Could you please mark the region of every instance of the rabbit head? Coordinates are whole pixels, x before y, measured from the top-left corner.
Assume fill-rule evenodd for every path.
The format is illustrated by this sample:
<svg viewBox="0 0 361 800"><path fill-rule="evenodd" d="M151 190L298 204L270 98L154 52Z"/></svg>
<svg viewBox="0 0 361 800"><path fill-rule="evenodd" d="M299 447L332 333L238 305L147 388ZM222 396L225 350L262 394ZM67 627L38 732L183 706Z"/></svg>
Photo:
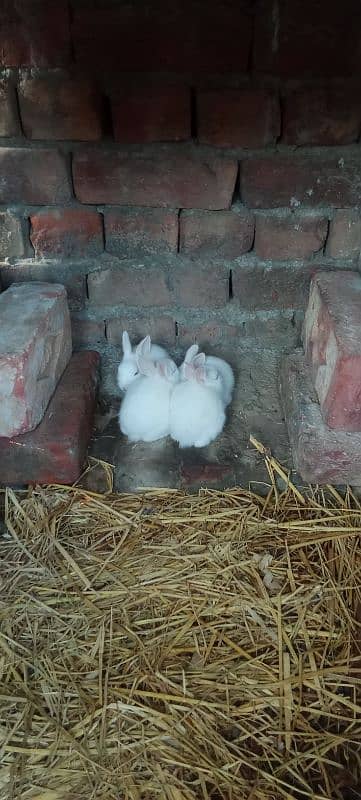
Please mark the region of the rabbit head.
<svg viewBox="0 0 361 800"><path fill-rule="evenodd" d="M163 358L158 360L154 360L148 355L143 355L141 352L137 357L137 364L140 375L150 378L154 378L158 377L170 383L176 383L179 378L179 371L177 366L173 360L169 358Z"/></svg>
<svg viewBox="0 0 361 800"><path fill-rule="evenodd" d="M150 336L146 336L135 348L132 348L128 332L124 331L122 335L122 341L123 357L118 368L117 380L119 388L124 391L128 388L131 384L139 375L139 369L137 360L138 356L158 358L167 357L166 351L157 345L152 344Z"/></svg>
<svg viewBox="0 0 361 800"><path fill-rule="evenodd" d="M193 358L191 363L186 363L184 366L184 380L192 380L205 387L211 389L220 394L222 394L223 386L221 377L216 368L207 366L206 357L204 353L200 353Z"/></svg>

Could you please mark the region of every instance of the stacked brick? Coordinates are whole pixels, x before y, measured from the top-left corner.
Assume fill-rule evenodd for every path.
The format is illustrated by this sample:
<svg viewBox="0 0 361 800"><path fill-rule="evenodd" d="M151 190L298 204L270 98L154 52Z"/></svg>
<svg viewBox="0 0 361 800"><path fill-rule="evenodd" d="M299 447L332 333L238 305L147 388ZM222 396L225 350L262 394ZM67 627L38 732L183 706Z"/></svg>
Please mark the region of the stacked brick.
<svg viewBox="0 0 361 800"><path fill-rule="evenodd" d="M281 375L281 394L295 465L304 480L313 483L361 484L361 276L354 271L339 272L319 272L312 280L303 331L304 351L298 351L284 359Z"/></svg>
<svg viewBox="0 0 361 800"><path fill-rule="evenodd" d="M98 353L87 352L72 356L72 343L70 319L65 287L61 285L34 282L14 285L0 295L0 484L28 484L54 482L71 483L79 477L92 429L95 399Z"/></svg>
<svg viewBox="0 0 361 800"><path fill-rule="evenodd" d="M210 318L220 343L230 345L258 323L265 346L271 346L268 332L303 310L310 278L319 269L357 269L361 244L361 187L359 79L361 60L358 38L361 10L358 0L330 4L328 0L277 0L229 0L225 3L155 0L150 14L147 4L60 0L55 5L43 0L2 0L0 12L0 271L5 289L15 281L43 280L66 285L76 346L93 346L114 361L120 319L133 330L148 330L166 343L187 344L190 330L205 345Z"/></svg>

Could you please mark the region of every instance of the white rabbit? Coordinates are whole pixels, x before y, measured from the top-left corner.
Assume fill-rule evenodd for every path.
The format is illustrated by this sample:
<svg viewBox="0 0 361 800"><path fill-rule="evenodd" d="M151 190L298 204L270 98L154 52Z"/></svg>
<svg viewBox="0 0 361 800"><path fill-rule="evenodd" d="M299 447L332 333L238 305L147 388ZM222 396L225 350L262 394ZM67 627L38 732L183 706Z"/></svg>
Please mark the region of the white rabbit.
<svg viewBox="0 0 361 800"><path fill-rule="evenodd" d="M225 421L225 403L223 395L223 384L221 376L215 368L206 366L206 356L202 353L196 356L197 364L185 362L182 366L182 379L173 389L170 402L170 433L172 438L179 443L180 447L204 447L210 444L222 431Z"/></svg>
<svg viewBox="0 0 361 800"><path fill-rule="evenodd" d="M137 363L137 353L140 353L140 349L154 359L163 358L168 358L168 352L156 344L151 344L150 336L145 337L136 347L132 348L128 332L124 330L122 337L123 358L118 367L117 379L118 385L121 390L126 390L139 374Z"/></svg>
<svg viewBox="0 0 361 800"><path fill-rule="evenodd" d="M233 371L229 364L224 360L214 356L207 355L205 358L205 362L206 366L216 369L220 376L222 384L222 393L225 405L227 408L231 401L235 383ZM180 368L180 373L181 381L183 378L185 365L192 363L196 366L198 357L197 355L199 347L196 343L187 350L183 363Z"/></svg>
<svg viewBox="0 0 361 800"><path fill-rule="evenodd" d="M137 356L137 367L140 373L128 388L121 404L119 415L119 423L122 433L126 435L130 441L137 441L152 442L169 435L170 396L179 378L178 366L169 358L163 358L159 360L153 360L145 354L145 345L141 343L139 352Z"/></svg>

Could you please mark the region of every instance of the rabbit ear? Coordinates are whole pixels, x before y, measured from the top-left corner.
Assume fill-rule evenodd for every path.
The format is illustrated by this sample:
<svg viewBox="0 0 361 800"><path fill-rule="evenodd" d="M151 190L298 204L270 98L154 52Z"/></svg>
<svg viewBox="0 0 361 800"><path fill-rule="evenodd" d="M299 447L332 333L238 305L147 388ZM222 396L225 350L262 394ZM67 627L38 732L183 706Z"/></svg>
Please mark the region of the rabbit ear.
<svg viewBox="0 0 361 800"><path fill-rule="evenodd" d="M175 364L169 359L164 359L157 362L156 367L158 374L166 379L171 379L171 378L176 370Z"/></svg>
<svg viewBox="0 0 361 800"><path fill-rule="evenodd" d="M198 383L204 383L206 378L206 370L205 366L198 366L195 370L195 376Z"/></svg>
<svg viewBox="0 0 361 800"><path fill-rule="evenodd" d="M184 377L188 380L192 379L195 377L195 373L194 369L193 364L184 363Z"/></svg>
<svg viewBox="0 0 361 800"><path fill-rule="evenodd" d="M157 371L157 365L150 359L141 355L137 357L137 365L140 373L145 376L150 377L154 375Z"/></svg>
<svg viewBox="0 0 361 800"><path fill-rule="evenodd" d="M151 348L151 340L149 335L148 335L137 345L136 350L136 358L149 356Z"/></svg>
<svg viewBox="0 0 361 800"><path fill-rule="evenodd" d="M206 361L206 357L204 353L200 353L194 357L193 362L193 363L196 368L205 366Z"/></svg>
<svg viewBox="0 0 361 800"><path fill-rule="evenodd" d="M198 352L199 348L198 344L193 344L193 345L189 347L185 354L184 363L188 363L187 364L191 363L194 358Z"/></svg>
<svg viewBox="0 0 361 800"><path fill-rule="evenodd" d="M126 356L130 355L132 351L131 343L130 340L129 335L127 331L124 331L122 335L122 342L123 354Z"/></svg>

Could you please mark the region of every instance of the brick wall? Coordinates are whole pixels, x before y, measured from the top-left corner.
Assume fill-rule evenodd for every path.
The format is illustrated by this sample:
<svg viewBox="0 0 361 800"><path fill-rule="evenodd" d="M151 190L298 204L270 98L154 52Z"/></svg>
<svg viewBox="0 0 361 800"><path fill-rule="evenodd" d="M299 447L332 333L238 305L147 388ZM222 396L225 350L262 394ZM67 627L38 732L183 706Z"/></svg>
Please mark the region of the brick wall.
<svg viewBox="0 0 361 800"><path fill-rule="evenodd" d="M358 0L292 0L227 0L218 4L203 0L154 0L151 4L110 0L56 0L2 0L0 8L0 269L3 287L15 280L60 280L66 284L72 312L74 345L98 347L103 356L104 390L114 392L114 376L123 325L138 336L148 331L176 351L196 338L225 352L240 347L275 350L292 347L297 336L310 277L317 268L358 268L361 243L361 109L359 98L361 5Z"/></svg>

